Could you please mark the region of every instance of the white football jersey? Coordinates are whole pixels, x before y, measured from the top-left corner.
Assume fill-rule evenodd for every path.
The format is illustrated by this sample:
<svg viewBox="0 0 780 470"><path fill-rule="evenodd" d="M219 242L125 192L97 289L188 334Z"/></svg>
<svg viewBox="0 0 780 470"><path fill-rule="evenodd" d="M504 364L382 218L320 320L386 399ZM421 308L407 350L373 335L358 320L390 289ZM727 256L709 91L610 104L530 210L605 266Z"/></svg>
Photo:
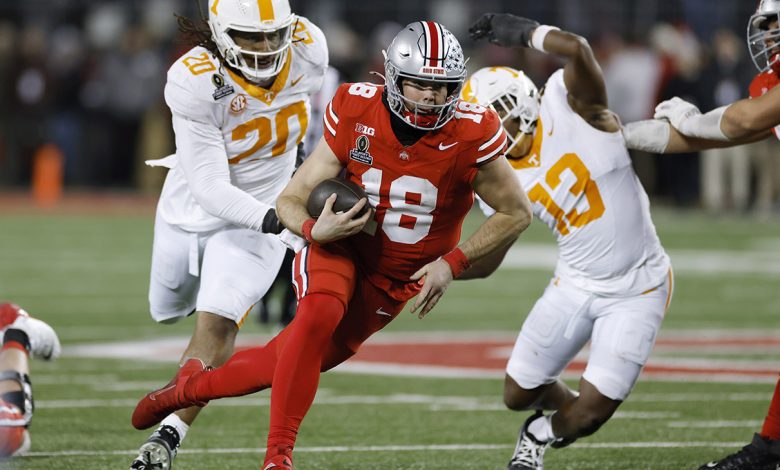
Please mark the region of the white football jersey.
<svg viewBox="0 0 780 470"><path fill-rule="evenodd" d="M273 206L279 194L289 180L294 169L297 146L303 139L310 121L310 97L320 89L328 64L328 52L325 38L321 30L307 19L299 17L286 62L270 88L266 89L253 84L240 75L222 66L219 59L200 46L193 48L176 61L168 71L165 99L175 117L183 117L194 126L187 136L195 148L214 149L217 145L224 150L224 157L228 164L231 183L260 201ZM196 200L181 165L182 158L199 159L199 155L181 155L177 128L177 155L157 163L171 168L165 182L158 207L160 213L166 222L188 231L200 232L213 230L226 225L227 221L206 211ZM197 126L205 123L207 132Z"/></svg>
<svg viewBox="0 0 780 470"><path fill-rule="evenodd" d="M650 215L648 198L635 173L621 132L608 133L593 128L569 106L563 71L559 70L548 79L541 101L540 117L531 152L521 160L510 160L533 205L533 213L556 234L559 250L556 275L568 280L578 287L597 294L609 296L636 295L663 284L670 268L670 262L659 241Z"/></svg>

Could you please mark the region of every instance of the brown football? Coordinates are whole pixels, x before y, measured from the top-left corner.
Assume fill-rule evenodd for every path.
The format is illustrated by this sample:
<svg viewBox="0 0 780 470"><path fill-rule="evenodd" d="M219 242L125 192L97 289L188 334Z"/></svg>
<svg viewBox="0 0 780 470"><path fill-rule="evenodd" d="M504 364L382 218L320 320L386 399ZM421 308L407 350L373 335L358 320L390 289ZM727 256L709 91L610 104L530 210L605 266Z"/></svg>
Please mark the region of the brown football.
<svg viewBox="0 0 780 470"><path fill-rule="evenodd" d="M363 188L353 182L339 178L330 178L319 183L310 193L307 203L307 210L312 217L318 217L321 213L324 207L326 199L332 194L336 193L337 197L332 210L337 213L346 211L353 207L361 198L368 198ZM363 215L370 205L366 204L356 216L357 217Z"/></svg>

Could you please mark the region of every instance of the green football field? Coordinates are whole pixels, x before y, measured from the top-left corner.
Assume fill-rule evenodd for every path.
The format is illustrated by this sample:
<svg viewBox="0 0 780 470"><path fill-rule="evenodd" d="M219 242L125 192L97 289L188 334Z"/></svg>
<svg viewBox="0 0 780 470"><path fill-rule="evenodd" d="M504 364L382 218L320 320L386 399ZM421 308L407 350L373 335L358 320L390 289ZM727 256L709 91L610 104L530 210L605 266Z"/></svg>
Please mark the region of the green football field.
<svg viewBox="0 0 780 470"><path fill-rule="evenodd" d="M56 327L64 346L64 357L53 363L33 362L33 382L37 407L32 427L33 445L29 455L0 465L9 469L125 469L148 434L130 427L131 410L141 395L167 382L175 371L176 354L192 327L192 319L171 326L157 325L148 317L146 296L153 224L152 208L125 213L114 210L70 211L66 214L14 211L0 216L0 299L16 302ZM548 469L694 469L707 460L731 452L746 443L762 423L780 364L780 223L762 223L749 218L712 218L700 214L656 209L654 215L660 236L675 265L675 295L652 360L630 398L598 433L565 449L549 451L545 460ZM346 369L324 374L316 400L301 429L295 456L296 469L503 469L514 447L517 430L527 414L509 412L502 405L501 355L483 374L473 368L466 374L424 373L414 367ZM489 279L454 283L431 315L422 321L406 312L376 339L381 342L459 339L500 340L505 355L528 310L550 280L554 243L546 228L535 222L514 248L505 266ZM213 402L190 431L174 469L257 469L262 459L269 411L267 390L253 396ZM244 345L256 344L274 332L249 319L239 336ZM470 232L481 217L472 214L465 230Z"/></svg>

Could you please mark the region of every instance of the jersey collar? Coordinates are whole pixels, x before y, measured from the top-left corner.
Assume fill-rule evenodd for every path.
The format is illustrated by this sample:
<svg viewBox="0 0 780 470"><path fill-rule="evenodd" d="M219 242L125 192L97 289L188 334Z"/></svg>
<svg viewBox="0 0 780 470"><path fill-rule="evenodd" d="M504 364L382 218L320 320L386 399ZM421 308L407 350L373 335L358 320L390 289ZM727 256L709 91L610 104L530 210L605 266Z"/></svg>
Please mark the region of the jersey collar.
<svg viewBox="0 0 780 470"><path fill-rule="evenodd" d="M261 101L267 105L271 104L279 92L283 89L286 84L288 77L293 53L292 48L288 48L289 52L283 67L275 79L270 89L267 89L253 84L248 81L242 76L234 72L226 67L227 72L234 81L251 96Z"/></svg>

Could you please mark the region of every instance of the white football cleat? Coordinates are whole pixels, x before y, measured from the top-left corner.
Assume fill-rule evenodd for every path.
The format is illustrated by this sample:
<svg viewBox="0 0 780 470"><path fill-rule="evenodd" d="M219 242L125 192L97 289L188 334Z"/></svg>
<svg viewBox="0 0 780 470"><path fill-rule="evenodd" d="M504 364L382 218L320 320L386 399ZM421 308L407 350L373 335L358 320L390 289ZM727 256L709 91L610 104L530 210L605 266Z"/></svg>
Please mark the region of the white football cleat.
<svg viewBox="0 0 780 470"><path fill-rule="evenodd" d="M30 353L33 357L45 360L51 360L57 358L61 352L61 347L59 339L56 333L52 327L43 321L27 316L18 316L16 319L7 329L17 329L26 333L30 344Z"/></svg>

